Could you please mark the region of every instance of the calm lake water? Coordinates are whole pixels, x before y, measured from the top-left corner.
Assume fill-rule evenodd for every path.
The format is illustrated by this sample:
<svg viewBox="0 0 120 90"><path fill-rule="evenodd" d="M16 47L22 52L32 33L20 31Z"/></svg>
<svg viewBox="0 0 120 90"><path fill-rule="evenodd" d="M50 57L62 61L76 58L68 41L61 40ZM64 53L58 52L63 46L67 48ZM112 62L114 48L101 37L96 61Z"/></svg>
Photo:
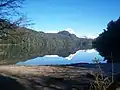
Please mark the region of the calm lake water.
<svg viewBox="0 0 120 90"><path fill-rule="evenodd" d="M65 64L80 63L93 63L92 59L93 60L96 58L102 60L103 60L103 56L102 58L97 51L93 49L89 49L91 50L80 50L78 51L74 54L72 54L67 57L63 58L64 57L60 57L57 55L46 55L43 57L39 57L32 59L30 59L26 61L22 62L18 62L17 65L58 65ZM105 63L107 61L101 61L101 63Z"/></svg>

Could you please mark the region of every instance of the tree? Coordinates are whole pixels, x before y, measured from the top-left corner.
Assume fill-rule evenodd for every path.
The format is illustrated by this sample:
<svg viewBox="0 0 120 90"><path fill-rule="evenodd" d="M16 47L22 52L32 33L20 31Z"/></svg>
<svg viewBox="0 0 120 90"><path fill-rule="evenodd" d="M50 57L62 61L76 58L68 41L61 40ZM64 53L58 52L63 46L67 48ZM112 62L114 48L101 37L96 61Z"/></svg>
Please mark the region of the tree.
<svg viewBox="0 0 120 90"><path fill-rule="evenodd" d="M107 59L107 62L113 62L111 61L116 62L120 62L120 17L118 20L114 21L110 21L108 24L106 29L104 29L104 31L100 34L99 35L94 41L93 39L93 47L99 52L101 56L103 56L106 61Z"/></svg>
<svg viewBox="0 0 120 90"><path fill-rule="evenodd" d="M20 26L24 26L28 24L25 23L27 22L26 17L22 14L24 13L21 13L19 9L21 8L24 1L25 0L0 0L0 39L4 39L7 35L12 35L7 31L10 30L14 30Z"/></svg>

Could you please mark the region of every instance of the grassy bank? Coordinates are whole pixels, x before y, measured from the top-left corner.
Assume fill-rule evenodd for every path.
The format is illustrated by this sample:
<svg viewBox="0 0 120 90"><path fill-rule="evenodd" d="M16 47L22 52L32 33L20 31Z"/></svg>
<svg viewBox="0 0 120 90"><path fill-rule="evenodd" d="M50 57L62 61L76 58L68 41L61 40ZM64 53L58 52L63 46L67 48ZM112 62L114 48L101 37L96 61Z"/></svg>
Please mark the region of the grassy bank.
<svg viewBox="0 0 120 90"><path fill-rule="evenodd" d="M82 67L68 66L25 66L7 65L1 65L0 68L0 90L90 90L90 87L91 83L95 81L97 79L93 76L97 73L97 68L86 68ZM115 90L116 85L116 82L112 84L113 86L111 87L112 89L109 88L108 90ZM97 80L99 79L98 77ZM114 85L115 87L113 87Z"/></svg>
<svg viewBox="0 0 120 90"><path fill-rule="evenodd" d="M82 87L84 89L82 90L87 90L89 86L90 78L87 77L88 72L89 73L93 73L94 70L90 69L77 67L69 66L24 66L6 65L7 66L3 65L5 66L0 66L0 72L1 76L0 81L4 79L5 79L4 81L5 82L1 82L0 85L4 86L2 87L3 89L1 90L19 90L18 88L22 88L20 90L81 90ZM18 87L14 87L14 83L18 83ZM7 85L10 88L6 88ZM5 81L5 80L9 80L7 81ZM12 85L9 85L10 83ZM9 82L9 84L7 83ZM12 88L13 87L15 88Z"/></svg>

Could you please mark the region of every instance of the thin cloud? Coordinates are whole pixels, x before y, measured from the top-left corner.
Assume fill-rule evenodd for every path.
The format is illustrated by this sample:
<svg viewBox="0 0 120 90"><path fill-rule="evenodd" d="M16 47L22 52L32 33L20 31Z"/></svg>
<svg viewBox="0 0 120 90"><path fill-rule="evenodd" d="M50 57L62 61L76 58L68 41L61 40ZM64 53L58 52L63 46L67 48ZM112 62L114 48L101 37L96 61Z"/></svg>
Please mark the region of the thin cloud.
<svg viewBox="0 0 120 90"><path fill-rule="evenodd" d="M71 28L67 28L63 30L67 31L72 34L75 34L75 31Z"/></svg>

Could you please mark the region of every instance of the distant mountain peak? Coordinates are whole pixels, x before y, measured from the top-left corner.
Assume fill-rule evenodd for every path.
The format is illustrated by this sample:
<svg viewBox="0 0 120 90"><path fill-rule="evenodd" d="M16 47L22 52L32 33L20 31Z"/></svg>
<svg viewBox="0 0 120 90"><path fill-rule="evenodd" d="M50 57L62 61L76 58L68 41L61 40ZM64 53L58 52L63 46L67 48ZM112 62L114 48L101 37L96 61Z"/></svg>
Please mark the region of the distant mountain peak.
<svg viewBox="0 0 120 90"><path fill-rule="evenodd" d="M65 30L62 31L60 31L56 34L60 34L69 36L70 34L71 33Z"/></svg>

